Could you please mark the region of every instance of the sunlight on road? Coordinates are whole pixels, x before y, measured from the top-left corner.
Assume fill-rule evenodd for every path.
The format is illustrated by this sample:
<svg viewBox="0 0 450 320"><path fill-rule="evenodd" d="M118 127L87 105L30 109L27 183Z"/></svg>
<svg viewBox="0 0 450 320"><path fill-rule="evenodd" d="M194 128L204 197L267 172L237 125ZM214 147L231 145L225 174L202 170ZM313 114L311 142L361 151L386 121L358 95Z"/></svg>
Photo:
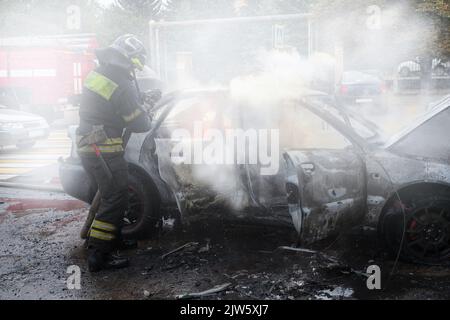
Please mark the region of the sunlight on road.
<svg viewBox="0 0 450 320"><path fill-rule="evenodd" d="M39 168L49 166L47 165L56 164L59 157L67 157L70 153L71 142L67 135L66 130L56 130L51 132L49 138L45 140L38 141L34 147L26 150L20 150L15 147L7 147L0 150L0 180L4 180L12 178L18 175L21 175L29 173Z"/></svg>

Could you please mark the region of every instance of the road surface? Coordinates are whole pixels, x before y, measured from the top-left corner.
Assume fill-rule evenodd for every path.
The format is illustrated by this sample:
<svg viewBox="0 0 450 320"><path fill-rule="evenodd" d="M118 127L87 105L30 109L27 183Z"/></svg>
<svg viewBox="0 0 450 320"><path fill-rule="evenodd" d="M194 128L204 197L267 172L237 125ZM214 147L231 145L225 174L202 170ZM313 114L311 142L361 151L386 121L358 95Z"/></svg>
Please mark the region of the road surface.
<svg viewBox="0 0 450 320"><path fill-rule="evenodd" d="M401 263L395 264L395 260L381 252L370 232L358 230L351 234L341 236L338 240L312 247L321 253L306 253L277 250L280 246L290 246L293 242L293 229L233 223L205 219L193 222L180 233L170 229L168 224L161 235L154 240L140 241L138 249L122 253L131 258L131 265L128 269L90 274L86 267L86 249L78 235L87 211L86 205L62 194L6 189L0 189L0 300L9 299L174 299L179 295L202 292L218 285L229 284L226 290L205 298L214 299L432 299L450 299L450 269ZM379 265L382 273L381 290L371 290L367 288L365 272L370 265ZM74 267L81 271L79 288L73 287L69 278Z"/></svg>
<svg viewBox="0 0 450 320"><path fill-rule="evenodd" d="M0 149L0 180L7 180L21 175L25 175L30 173L34 170L47 167L52 164L55 164L60 157L67 157L70 153L70 148L71 144L70 140L67 136L67 130L52 130L48 139L38 141L34 147L26 150L20 150L13 146Z"/></svg>

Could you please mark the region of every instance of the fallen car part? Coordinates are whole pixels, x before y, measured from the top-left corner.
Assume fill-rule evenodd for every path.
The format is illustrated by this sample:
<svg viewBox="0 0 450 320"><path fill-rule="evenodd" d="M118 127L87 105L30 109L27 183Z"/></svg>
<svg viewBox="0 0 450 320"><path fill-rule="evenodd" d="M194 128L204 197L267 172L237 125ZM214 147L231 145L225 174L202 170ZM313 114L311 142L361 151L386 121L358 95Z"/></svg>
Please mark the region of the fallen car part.
<svg viewBox="0 0 450 320"><path fill-rule="evenodd" d="M230 284L232 283L225 283L221 285L218 285L210 289L200 292L194 293L190 293L178 295L177 294L176 299L185 299L198 298L211 295L222 292L232 285Z"/></svg>
<svg viewBox="0 0 450 320"><path fill-rule="evenodd" d="M356 270L347 265L343 264L336 258L330 256L318 251L302 248L293 247L285 246L280 246L275 251L279 250L296 252L313 254L317 255L317 257L326 261L330 264L324 267L327 269L341 268L340 272L343 274L354 274L360 276L362 276L366 278L370 276L370 275L362 271Z"/></svg>
<svg viewBox="0 0 450 320"><path fill-rule="evenodd" d="M281 250L290 251L306 253L317 254L318 252L314 250L307 249L301 248L292 247L284 246L280 246L282 247L278 247L277 250Z"/></svg>
<svg viewBox="0 0 450 320"><path fill-rule="evenodd" d="M175 253L180 251L188 247L194 246L199 244L196 242L189 242L165 254L161 256L161 259L165 259L168 256Z"/></svg>

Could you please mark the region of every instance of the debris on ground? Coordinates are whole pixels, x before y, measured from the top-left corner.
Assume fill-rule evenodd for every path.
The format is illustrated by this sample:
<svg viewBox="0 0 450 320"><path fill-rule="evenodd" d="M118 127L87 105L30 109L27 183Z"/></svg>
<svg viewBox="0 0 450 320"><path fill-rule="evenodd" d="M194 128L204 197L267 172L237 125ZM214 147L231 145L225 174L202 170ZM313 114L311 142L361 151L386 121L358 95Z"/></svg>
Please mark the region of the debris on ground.
<svg viewBox="0 0 450 320"><path fill-rule="evenodd" d="M189 242L161 256L161 259L164 259L170 255L171 255L180 251L184 249L189 247L198 245L198 243L196 242Z"/></svg>
<svg viewBox="0 0 450 320"><path fill-rule="evenodd" d="M189 293L178 295L177 294L176 299L186 299L199 298L212 295L226 290L227 288L231 286L231 283L223 283L225 284L218 285L210 289L201 292Z"/></svg>
<svg viewBox="0 0 450 320"><path fill-rule="evenodd" d="M316 299L321 300L329 300L338 299L351 298L354 292L351 288L348 288L336 287L332 290L328 290L330 289L320 291L315 297Z"/></svg>
<svg viewBox="0 0 450 320"><path fill-rule="evenodd" d="M204 253L209 251L210 249L210 239L207 239L206 244L205 246L201 247L198 251L198 253Z"/></svg>
<svg viewBox="0 0 450 320"><path fill-rule="evenodd" d="M90 275L86 266L86 252L83 241L78 236L86 214L85 208L66 211L64 207L47 210L27 208L18 212L7 210L12 203L0 204L0 295L0 299L170 299L178 298L205 299L309 300L314 299L450 299L450 273L447 268L416 265L399 262L396 274L389 278L394 260L388 256L379 254L370 235L343 236L337 243L333 240L310 248L278 249L295 242L295 231L290 228L223 221L219 219L207 219L185 226L181 233L167 229L162 236L152 240L140 241L137 249L124 252L131 260L130 268ZM19 192L9 189L1 189L5 199L50 199L67 200L64 196L47 193L26 191ZM382 272L382 290L368 290L366 270L369 265L379 265ZM67 290L67 268L74 265L81 267L82 290Z"/></svg>
<svg viewBox="0 0 450 320"><path fill-rule="evenodd" d="M306 253L317 254L317 251L312 250L303 248L292 247L286 246L281 246L277 248L277 250L281 250L292 251Z"/></svg>

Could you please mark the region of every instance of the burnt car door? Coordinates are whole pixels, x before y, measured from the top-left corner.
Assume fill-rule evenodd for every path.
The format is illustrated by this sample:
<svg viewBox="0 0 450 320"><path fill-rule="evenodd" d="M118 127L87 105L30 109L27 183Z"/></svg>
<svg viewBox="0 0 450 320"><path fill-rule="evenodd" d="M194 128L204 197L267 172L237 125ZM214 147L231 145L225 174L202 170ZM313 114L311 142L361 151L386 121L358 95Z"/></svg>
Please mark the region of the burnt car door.
<svg viewBox="0 0 450 320"><path fill-rule="evenodd" d="M211 146L211 137L207 135L212 132L220 136L229 122L227 118L227 92L222 90L214 90L210 91L200 91L181 94L175 101L161 110L160 114L156 114L156 122L162 124L153 140L155 152L158 162L159 175L171 190L176 200L179 211L183 216L188 212L194 212L201 213L203 209L221 205L241 206L246 201L240 192L242 184L236 166L224 164L218 159L212 161L205 156Z"/></svg>
<svg viewBox="0 0 450 320"><path fill-rule="evenodd" d="M329 237L355 225L364 218L366 203L366 189L365 166L363 159L360 155L361 149L355 146L356 140L343 122L322 110L311 108L301 108L298 112L302 119L298 121L297 134L306 136L303 141L297 142L297 146L283 153L286 164L286 189L288 197L288 207L296 229L302 242L309 243Z"/></svg>

